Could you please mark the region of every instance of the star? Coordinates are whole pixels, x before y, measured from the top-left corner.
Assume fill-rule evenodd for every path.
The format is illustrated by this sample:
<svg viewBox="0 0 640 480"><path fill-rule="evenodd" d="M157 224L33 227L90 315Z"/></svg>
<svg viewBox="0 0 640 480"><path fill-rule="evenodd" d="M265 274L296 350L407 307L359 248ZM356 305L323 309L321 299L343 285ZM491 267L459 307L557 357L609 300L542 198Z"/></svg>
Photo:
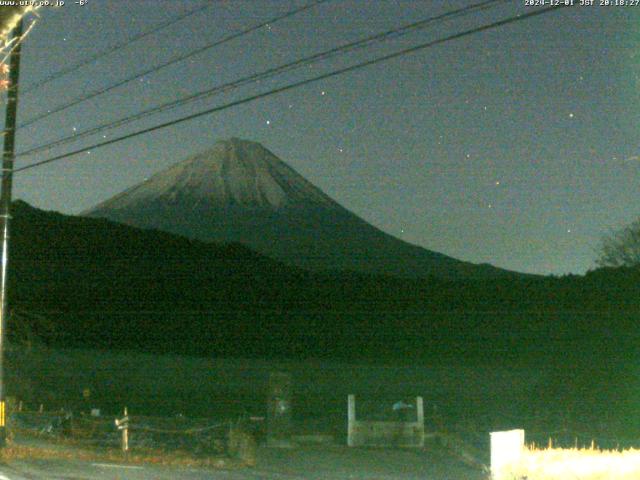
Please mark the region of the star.
<svg viewBox="0 0 640 480"><path fill-rule="evenodd" d="M326 92L325 91L321 91L321 95L324 96L326 95Z"/></svg>
<svg viewBox="0 0 640 480"><path fill-rule="evenodd" d="M495 185L497 186L500 185L501 182L499 181L495 181Z"/></svg>
<svg viewBox="0 0 640 480"><path fill-rule="evenodd" d="M77 129L75 126L72 128L73 132L76 132L77 130Z"/></svg>
<svg viewBox="0 0 640 480"><path fill-rule="evenodd" d="M266 124L269 125L271 124L271 121L270 120L266 120Z"/></svg>
<svg viewBox="0 0 640 480"><path fill-rule="evenodd" d="M569 113L569 118L574 118L574 113Z"/></svg>

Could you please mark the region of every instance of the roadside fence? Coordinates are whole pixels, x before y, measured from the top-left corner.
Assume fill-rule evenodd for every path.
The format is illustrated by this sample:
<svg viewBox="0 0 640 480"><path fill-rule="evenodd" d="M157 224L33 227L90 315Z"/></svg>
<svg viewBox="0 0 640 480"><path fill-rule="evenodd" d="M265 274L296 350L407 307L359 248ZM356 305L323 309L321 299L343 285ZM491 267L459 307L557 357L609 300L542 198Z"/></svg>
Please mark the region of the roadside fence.
<svg viewBox="0 0 640 480"><path fill-rule="evenodd" d="M82 445L121 449L125 452L136 448L169 451L183 451L195 454L218 454L225 453L231 429L237 424L229 420L219 420L203 418L188 418L182 415L160 417L128 415L125 408L124 416L100 415L98 411L91 414L76 414L64 410L48 411L41 409L30 411L21 409L9 413L9 428L13 435L28 435L75 441Z"/></svg>

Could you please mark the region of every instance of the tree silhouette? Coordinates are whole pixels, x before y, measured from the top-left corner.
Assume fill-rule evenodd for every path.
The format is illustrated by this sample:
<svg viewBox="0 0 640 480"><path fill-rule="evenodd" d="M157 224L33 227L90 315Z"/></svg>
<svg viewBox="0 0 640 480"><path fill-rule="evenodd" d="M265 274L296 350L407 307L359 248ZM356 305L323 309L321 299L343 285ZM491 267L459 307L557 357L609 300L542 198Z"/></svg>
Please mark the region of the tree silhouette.
<svg viewBox="0 0 640 480"><path fill-rule="evenodd" d="M600 248L599 257L596 261L597 265L601 267L631 267L640 265L640 218L627 226L603 238Z"/></svg>

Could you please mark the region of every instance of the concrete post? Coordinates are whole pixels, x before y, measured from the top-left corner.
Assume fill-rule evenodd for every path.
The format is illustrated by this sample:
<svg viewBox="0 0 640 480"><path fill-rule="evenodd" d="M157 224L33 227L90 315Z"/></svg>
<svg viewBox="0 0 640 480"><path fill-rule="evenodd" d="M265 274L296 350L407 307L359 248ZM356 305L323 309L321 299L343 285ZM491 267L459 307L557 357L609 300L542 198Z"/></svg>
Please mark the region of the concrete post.
<svg viewBox="0 0 640 480"><path fill-rule="evenodd" d="M518 463L522 456L524 451L525 435L525 430L518 429L509 431L495 432L490 432L491 444L491 470L492 478L497 479L503 478L508 471L509 466Z"/></svg>

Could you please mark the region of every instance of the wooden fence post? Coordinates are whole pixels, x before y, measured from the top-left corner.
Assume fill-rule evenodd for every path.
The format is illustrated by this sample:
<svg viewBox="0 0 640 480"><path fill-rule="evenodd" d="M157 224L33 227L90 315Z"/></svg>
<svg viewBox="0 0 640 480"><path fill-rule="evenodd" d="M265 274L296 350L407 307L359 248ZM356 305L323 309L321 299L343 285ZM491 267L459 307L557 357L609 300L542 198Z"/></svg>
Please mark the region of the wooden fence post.
<svg viewBox="0 0 640 480"><path fill-rule="evenodd" d="M356 421L356 412L355 395L349 393L348 398L348 436L347 441L349 447L353 447L355 443L354 440Z"/></svg>
<svg viewBox="0 0 640 480"><path fill-rule="evenodd" d="M282 372L272 372L269 377L267 408L267 446L271 447L292 448L291 437L291 399L292 383L290 374Z"/></svg>
<svg viewBox="0 0 640 480"><path fill-rule="evenodd" d="M127 407L125 407L124 410L125 424L124 422L122 433L122 448L123 452L127 453L129 449L129 445L128 424L128 416Z"/></svg>
<svg viewBox="0 0 640 480"><path fill-rule="evenodd" d="M119 419L115 418L115 424L118 429L122 431L121 442L121 446L123 453L127 454L129 449L129 434L128 436L129 420L127 408L128 407L124 407L124 414L123 418Z"/></svg>
<svg viewBox="0 0 640 480"><path fill-rule="evenodd" d="M416 424L415 429L417 433L418 438L416 443L418 447L423 447L424 445L425 428L424 427L424 404L422 396L416 396Z"/></svg>

